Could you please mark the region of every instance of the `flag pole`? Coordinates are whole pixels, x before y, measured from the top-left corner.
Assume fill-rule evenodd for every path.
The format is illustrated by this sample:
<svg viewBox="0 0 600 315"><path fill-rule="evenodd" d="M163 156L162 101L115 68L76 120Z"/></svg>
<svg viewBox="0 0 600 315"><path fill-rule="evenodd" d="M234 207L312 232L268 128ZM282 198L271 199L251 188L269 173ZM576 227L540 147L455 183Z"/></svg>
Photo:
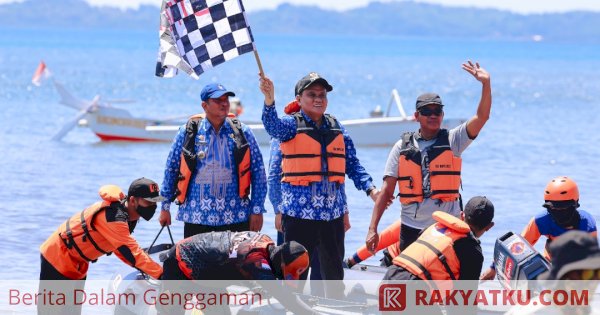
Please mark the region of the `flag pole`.
<svg viewBox="0 0 600 315"><path fill-rule="evenodd" d="M261 61L259 56L257 50L254 50L254 55L259 69L259 73L261 77L264 76L264 73Z"/></svg>

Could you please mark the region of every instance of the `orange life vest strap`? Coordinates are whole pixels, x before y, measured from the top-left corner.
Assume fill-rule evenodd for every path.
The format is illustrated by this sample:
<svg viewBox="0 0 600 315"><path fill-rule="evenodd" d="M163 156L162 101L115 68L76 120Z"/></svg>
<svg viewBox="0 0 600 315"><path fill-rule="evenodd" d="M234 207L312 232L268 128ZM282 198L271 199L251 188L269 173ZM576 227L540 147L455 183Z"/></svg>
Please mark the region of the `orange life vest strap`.
<svg viewBox="0 0 600 315"><path fill-rule="evenodd" d="M427 279L428 280L433 280L431 274L423 265L413 258L404 254L400 253L400 255L396 257L398 258L402 258L408 261L413 264L419 269L421 270Z"/></svg>
<svg viewBox="0 0 600 315"><path fill-rule="evenodd" d="M74 248L79 255L85 260L95 263L97 259L93 260L87 257L79 247L74 239L70 223L71 218L66 220L66 232L67 240L65 240L59 232L59 236L67 248L70 249ZM80 214L81 227L84 233L82 237L82 241L89 240L96 250L104 254L110 254L110 252L104 251L95 241L91 235L88 228L87 223L84 216L85 208ZM108 207L99 207L92 215L90 221L90 225L92 225L92 222L97 214Z"/></svg>
<svg viewBox="0 0 600 315"><path fill-rule="evenodd" d="M87 222L85 220L84 215L85 209L80 213L81 226L84 232L84 240L87 239L89 240L91 244L95 247L95 249L104 254L108 254L110 252L105 251L96 243L91 235L87 226ZM92 222L97 212L92 216L92 218L90 221L90 227L94 230L95 230L93 227Z"/></svg>
<svg viewBox="0 0 600 315"><path fill-rule="evenodd" d="M68 243L62 236L59 232L59 236L61 239L65 244L68 249L70 249L74 248L77 252L84 260L89 261L95 262L97 260L93 260L87 257L78 246L73 237L69 222L70 218L66 221L66 234L68 239Z"/></svg>
<svg viewBox="0 0 600 315"><path fill-rule="evenodd" d="M452 280L456 280L456 279L450 267L447 262L445 257L442 252L441 252L431 244L420 239L417 239L415 242L420 244L423 245L436 254L438 258L446 270Z"/></svg>
<svg viewBox="0 0 600 315"><path fill-rule="evenodd" d="M251 180L250 175L250 150L248 142L242 130L241 122L236 118L227 117L226 120L232 128L234 135L233 139L235 143L234 152L234 158L238 174L238 190L240 198L244 199L250 195L250 186Z"/></svg>

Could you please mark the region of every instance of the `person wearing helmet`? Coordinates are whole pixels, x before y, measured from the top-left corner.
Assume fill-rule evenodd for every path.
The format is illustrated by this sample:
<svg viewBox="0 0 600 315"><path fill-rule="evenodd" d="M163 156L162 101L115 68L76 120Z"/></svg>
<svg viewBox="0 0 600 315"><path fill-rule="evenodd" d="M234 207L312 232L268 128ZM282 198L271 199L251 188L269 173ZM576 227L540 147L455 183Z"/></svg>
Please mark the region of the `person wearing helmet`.
<svg viewBox="0 0 600 315"><path fill-rule="evenodd" d="M179 241L171 250L161 255L164 272L161 280L298 280L300 276L307 268L309 264L309 257L306 248L299 243L294 241L283 243L277 247L269 236L258 232L247 231L237 232L226 231L222 232L211 232L198 234ZM295 313L308 314L313 313L309 306L297 299L288 289L282 288L278 282L263 281L259 284L289 310ZM189 289L179 281L163 281L162 292L175 292ZM182 305L175 304L158 311L167 314L183 314L185 310Z"/></svg>
<svg viewBox="0 0 600 315"><path fill-rule="evenodd" d="M597 229L595 220L591 214L584 210L578 210L579 206L579 190L575 181L565 176L560 176L551 180L547 185L544 191L544 203L542 206L547 209L539 213L529 221L528 225L524 229L521 234L533 247L542 236L547 237L544 253L544 257L550 261L552 258L548 249L549 244L557 237L571 230L577 230L586 232L595 237L597 236ZM481 277L482 280L490 280L494 278L496 274L493 264Z"/></svg>

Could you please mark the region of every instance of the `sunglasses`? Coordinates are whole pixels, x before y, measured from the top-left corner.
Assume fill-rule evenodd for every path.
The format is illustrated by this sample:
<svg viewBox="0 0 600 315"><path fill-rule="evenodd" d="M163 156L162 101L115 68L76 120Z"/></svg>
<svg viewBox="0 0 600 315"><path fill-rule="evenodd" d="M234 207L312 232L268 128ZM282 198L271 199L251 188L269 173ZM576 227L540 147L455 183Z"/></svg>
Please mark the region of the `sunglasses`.
<svg viewBox="0 0 600 315"><path fill-rule="evenodd" d="M426 107L419 109L419 111L420 115L428 117L434 115L439 116L443 113L443 109L440 107L434 108L434 109Z"/></svg>
<svg viewBox="0 0 600 315"><path fill-rule="evenodd" d="M600 269L585 269L587 270L582 270L581 276L582 278L582 280L587 280L600 279Z"/></svg>

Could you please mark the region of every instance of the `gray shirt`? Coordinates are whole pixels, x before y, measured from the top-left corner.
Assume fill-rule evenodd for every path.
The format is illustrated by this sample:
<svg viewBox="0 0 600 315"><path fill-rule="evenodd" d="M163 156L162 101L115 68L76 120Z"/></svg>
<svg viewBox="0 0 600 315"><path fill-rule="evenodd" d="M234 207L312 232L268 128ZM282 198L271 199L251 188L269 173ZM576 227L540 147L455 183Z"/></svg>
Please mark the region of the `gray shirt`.
<svg viewBox="0 0 600 315"><path fill-rule="evenodd" d="M446 212L458 217L460 216L460 206L459 201L447 202L429 198L424 198L423 202L407 204L402 204L401 218L402 224L419 229L423 229L434 223L432 212L440 210ZM467 135L466 122L448 131L449 133L449 143L454 155L460 157L463 151L474 141ZM413 144L420 150L422 159L421 163L422 169L424 188L424 193L427 197L429 193L429 173L426 168L429 164L429 160L427 156L427 150L435 141L435 139L428 140L422 139L418 133L413 138ZM401 138L393 147L388 157L384 173L384 179L389 176L396 178L398 177L398 169L402 140Z"/></svg>

